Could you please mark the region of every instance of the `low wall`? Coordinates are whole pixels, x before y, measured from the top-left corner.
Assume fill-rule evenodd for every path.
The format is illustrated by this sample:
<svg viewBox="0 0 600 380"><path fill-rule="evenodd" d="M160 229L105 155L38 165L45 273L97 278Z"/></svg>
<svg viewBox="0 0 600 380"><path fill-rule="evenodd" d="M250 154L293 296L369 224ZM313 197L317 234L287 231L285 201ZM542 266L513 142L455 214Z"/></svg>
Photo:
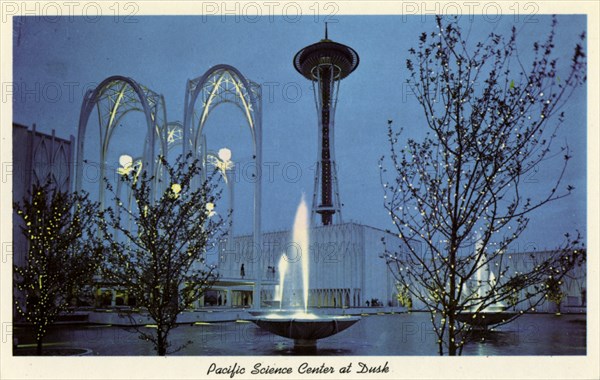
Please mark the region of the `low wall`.
<svg viewBox="0 0 600 380"><path fill-rule="evenodd" d="M184 324L190 324L198 322L224 322L248 319L252 317L251 313L252 309L220 309L216 310L203 310L187 311L180 314L177 319L177 323ZM132 313L131 314L116 310L107 310L103 311L89 311L87 322L93 324L128 325L134 324L139 325L155 324L146 314ZM399 307L365 307L363 308L323 308L311 309L310 311L316 314L331 315L350 315L402 313L406 309ZM265 309L261 310L265 312L271 311L271 309ZM278 309L272 309L274 312Z"/></svg>
<svg viewBox="0 0 600 380"><path fill-rule="evenodd" d="M191 324L197 322L223 322L249 318L250 314L244 309L233 309L229 310L221 310L215 311L211 310L201 311L189 311L181 313L177 319L177 323L184 324ZM88 319L88 323L99 324L122 325L129 325L134 324L139 325L154 324L154 321L145 314L132 313L132 314L110 310L112 311L94 311L89 313Z"/></svg>

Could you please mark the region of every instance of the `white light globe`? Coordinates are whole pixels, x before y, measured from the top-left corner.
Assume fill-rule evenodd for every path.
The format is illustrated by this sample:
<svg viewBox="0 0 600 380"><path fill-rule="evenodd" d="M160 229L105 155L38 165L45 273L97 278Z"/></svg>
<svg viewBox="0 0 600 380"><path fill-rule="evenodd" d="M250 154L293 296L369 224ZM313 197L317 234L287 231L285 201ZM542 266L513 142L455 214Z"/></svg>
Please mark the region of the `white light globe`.
<svg viewBox="0 0 600 380"><path fill-rule="evenodd" d="M119 163L122 167L126 168L131 166L133 164L133 160L131 156L126 154L124 154L119 157Z"/></svg>
<svg viewBox="0 0 600 380"><path fill-rule="evenodd" d="M232 154L231 150L227 148L221 148L218 152L218 156L222 161L227 162L231 160Z"/></svg>

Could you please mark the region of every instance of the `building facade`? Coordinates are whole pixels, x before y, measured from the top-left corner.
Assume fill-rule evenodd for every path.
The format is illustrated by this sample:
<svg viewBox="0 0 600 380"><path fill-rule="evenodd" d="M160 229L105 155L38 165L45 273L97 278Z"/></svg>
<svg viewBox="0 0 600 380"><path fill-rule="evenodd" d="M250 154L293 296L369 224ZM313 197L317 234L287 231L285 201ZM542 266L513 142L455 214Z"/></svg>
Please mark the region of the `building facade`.
<svg viewBox="0 0 600 380"><path fill-rule="evenodd" d="M23 125L13 123L13 131L12 194L13 202L20 203L29 197L33 185L50 182L61 191L69 191L71 186L74 139L73 135L68 139L57 137L54 130L50 135L37 131L35 123L31 129ZM13 225L12 242L13 264L21 267L27 265L28 242L21 229L24 225L22 219L13 210ZM20 291L16 291L13 296L22 300L24 296ZM13 315L18 316L15 306L13 304Z"/></svg>
<svg viewBox="0 0 600 380"><path fill-rule="evenodd" d="M24 198L29 196L29 192L34 184L43 184L49 181L61 191L69 191L71 187L71 182L73 166L73 157L74 137L71 136L67 139L56 136L54 129L50 135L38 132L35 123L31 129L25 126L13 123L13 174L12 178L13 192L13 202L21 202ZM13 212L13 243L14 263L18 265L24 265L27 248L27 241L20 231L20 218Z"/></svg>
<svg viewBox="0 0 600 380"><path fill-rule="evenodd" d="M310 229L308 306L312 308L345 308L375 306L398 306L398 293L397 282L383 258L384 244L397 252L406 252L403 241L393 234L366 225L351 222L314 227ZM257 280L261 275L261 303L263 307L277 306L282 302L279 290L280 271L279 263L285 253L291 263L299 260L298 248L292 241L292 231L277 231L263 234L263 246L260 261L252 255L252 235L234 237L231 242L224 242L219 249L218 269L220 278L207 298L197 306L249 307L252 303L253 290ZM560 288L564 295L560 308L564 312L586 312L586 264L577 265L564 277ZM525 272L554 255L553 251L505 253L501 264L506 276L516 272ZM556 312L559 306L546 300L535 306L535 312ZM510 309L532 311L530 304L522 303ZM496 263L491 261L490 266L496 277L500 277ZM414 300L413 308L418 310L424 307ZM519 293L520 299L525 299L526 288Z"/></svg>
<svg viewBox="0 0 600 380"><path fill-rule="evenodd" d="M542 312L555 312L560 309L564 312L585 312L587 304L587 286L586 265L584 261L575 265L563 278L561 282L560 289L564 296L560 304L560 308L552 302L545 300L540 304L535 307L535 311ZM522 273L530 271L534 267L556 255L555 251L536 251L532 252L523 252L505 253L503 266L508 269L505 276L509 276L516 272ZM527 303L523 303L513 308L516 310L527 310L531 311L531 306ZM525 293L529 289L522 289L518 296L521 299L525 299ZM493 267L497 263L491 263Z"/></svg>
<svg viewBox="0 0 600 380"><path fill-rule="evenodd" d="M310 229L309 262L309 284L308 307L363 307L369 305L375 300L383 306L397 305L395 280L381 256L384 250L382 239L386 240L387 244L402 245L401 240L389 233L375 228L353 222L314 227ZM288 231L264 233L260 258L253 257L252 236L240 236L224 243L220 249L218 267L221 278L213 288L225 293L221 295L222 299L232 300L231 306L239 306L240 295L244 306L243 299L251 295L254 284L260 276L262 305L267 305L280 302L278 291L280 275L280 261L285 253L289 266L301 260L300 255L304 254L292 240L292 233Z"/></svg>

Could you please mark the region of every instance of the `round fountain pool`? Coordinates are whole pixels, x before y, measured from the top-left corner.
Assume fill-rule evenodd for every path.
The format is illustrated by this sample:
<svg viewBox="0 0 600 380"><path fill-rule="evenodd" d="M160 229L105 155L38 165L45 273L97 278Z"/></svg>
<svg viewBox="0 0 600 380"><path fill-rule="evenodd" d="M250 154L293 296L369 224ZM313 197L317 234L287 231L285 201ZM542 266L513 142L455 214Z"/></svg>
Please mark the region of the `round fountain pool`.
<svg viewBox="0 0 600 380"><path fill-rule="evenodd" d="M295 348L311 348L316 347L316 340L328 337L338 333L358 322L361 318L357 316L341 316L319 315L301 312L295 313L271 313L256 316L250 320L260 327L274 334L287 338L294 339Z"/></svg>
<svg viewBox="0 0 600 380"><path fill-rule="evenodd" d="M361 319L360 317L348 316L319 315L308 312L309 278L309 219L309 214L307 205L303 195L294 218L292 245L299 250L293 254L283 253L279 261L279 291L278 297L279 304L292 309L276 311L258 310L251 314L255 316L250 320L261 328L277 335L287 338L294 339L294 349L299 350L304 350L308 351L316 349L317 340L331 336L340 332L351 326ZM302 260L290 260L289 257L294 257L299 253Z"/></svg>
<svg viewBox="0 0 600 380"><path fill-rule="evenodd" d="M486 329L489 325L493 325L497 324L502 323L511 319L518 314L514 312L490 312L484 311L482 312L465 312L457 313L455 317L458 321L469 324L477 328Z"/></svg>

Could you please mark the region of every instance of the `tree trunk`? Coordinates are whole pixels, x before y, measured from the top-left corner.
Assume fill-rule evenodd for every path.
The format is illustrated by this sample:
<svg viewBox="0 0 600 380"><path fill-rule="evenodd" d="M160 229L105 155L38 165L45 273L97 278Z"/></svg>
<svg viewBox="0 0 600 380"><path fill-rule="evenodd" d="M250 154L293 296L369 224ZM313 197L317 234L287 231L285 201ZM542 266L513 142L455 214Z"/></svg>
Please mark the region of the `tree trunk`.
<svg viewBox="0 0 600 380"><path fill-rule="evenodd" d="M43 348L42 350L43 345L42 342L43 338L41 337L36 340L37 345L36 348L36 354L37 356L41 356L42 354Z"/></svg>
<svg viewBox="0 0 600 380"><path fill-rule="evenodd" d="M456 275L456 254L457 248L452 248L451 247L450 256L450 275L449 279L450 283L449 297L447 310L448 324L448 356L457 356L456 337L456 331L455 327L456 325L455 314L457 310L457 306L458 302L457 298ZM456 238L456 232L453 232L453 242ZM456 247L459 245L452 244Z"/></svg>
<svg viewBox="0 0 600 380"><path fill-rule="evenodd" d="M448 356L457 356L456 335L456 330L455 309L454 305L449 308L448 322L449 320L448 327ZM454 303L454 300L451 301Z"/></svg>
<svg viewBox="0 0 600 380"><path fill-rule="evenodd" d="M157 354L160 356L166 356L167 344L167 342L166 337L161 328L159 327L157 330Z"/></svg>
<svg viewBox="0 0 600 380"><path fill-rule="evenodd" d="M457 354L457 349L455 341L455 336L454 327L451 323L449 333L449 342L448 355L451 356L456 356Z"/></svg>

